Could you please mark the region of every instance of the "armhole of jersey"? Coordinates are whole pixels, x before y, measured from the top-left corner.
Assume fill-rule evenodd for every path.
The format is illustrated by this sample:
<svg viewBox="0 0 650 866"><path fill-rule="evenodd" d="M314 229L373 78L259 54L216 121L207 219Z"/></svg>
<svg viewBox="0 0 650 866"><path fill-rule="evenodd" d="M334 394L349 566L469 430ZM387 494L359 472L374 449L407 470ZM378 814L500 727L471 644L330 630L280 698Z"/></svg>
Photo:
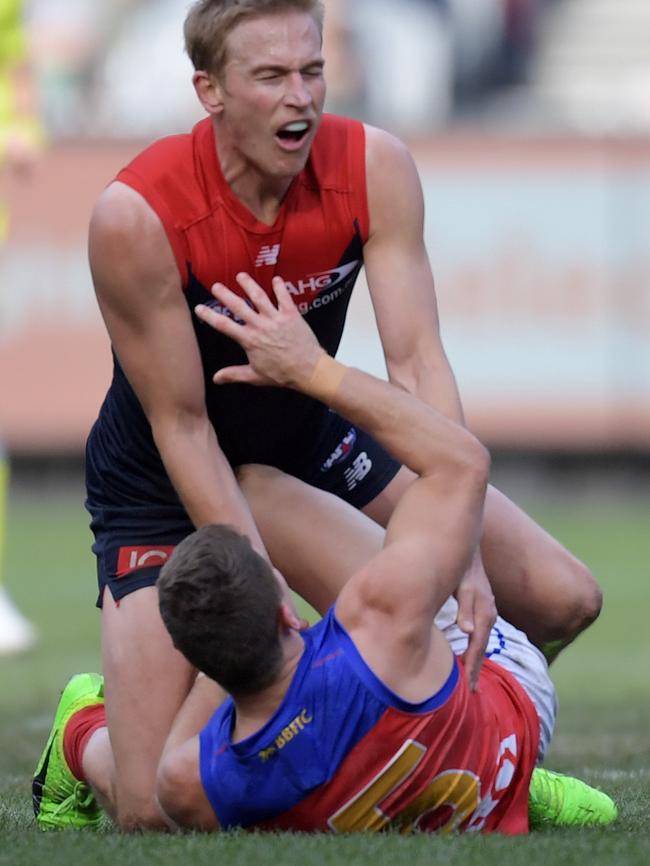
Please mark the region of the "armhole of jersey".
<svg viewBox="0 0 650 866"><path fill-rule="evenodd" d="M451 698L459 683L461 677L458 659L453 656L451 669L444 683L435 693L419 702L412 702L398 695L377 676L362 655L345 627L338 619L335 606L332 610L330 621L332 628L344 650L348 664L370 692L382 702L396 710L408 713L427 713L438 709L442 706Z"/></svg>
<svg viewBox="0 0 650 866"><path fill-rule="evenodd" d="M359 227L362 243L365 244L369 236L369 216L367 190L366 161L366 139L364 123L356 120L349 125L349 133L353 144L349 149L349 175L354 198L352 205L353 213L359 215Z"/></svg>
<svg viewBox="0 0 650 866"><path fill-rule="evenodd" d="M153 191L146 184L138 174L129 168L125 168L118 173L115 180L125 184L140 194L151 207L160 219L173 253L180 276L183 289L187 286L189 277L188 268L188 256L184 238L175 225L172 216L162 198Z"/></svg>

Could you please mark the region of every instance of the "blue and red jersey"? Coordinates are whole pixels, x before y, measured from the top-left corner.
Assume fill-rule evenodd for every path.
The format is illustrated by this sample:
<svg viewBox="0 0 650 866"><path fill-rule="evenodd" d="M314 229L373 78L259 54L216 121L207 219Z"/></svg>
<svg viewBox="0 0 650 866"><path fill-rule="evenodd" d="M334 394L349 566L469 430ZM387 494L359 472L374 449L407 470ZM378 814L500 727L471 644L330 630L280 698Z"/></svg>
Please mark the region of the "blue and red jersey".
<svg viewBox="0 0 650 866"><path fill-rule="evenodd" d="M248 829L345 832L396 827L400 829L496 831L512 835L528 831L528 789L537 754L539 721L533 704L511 674L489 661L484 662L478 692L470 692L462 664L455 658L447 681L437 693L417 705L404 700L384 685L368 667L332 609L323 620L304 634L305 649L285 698L273 717L255 734L240 742L231 742L236 707L230 698L219 708L200 735L200 768L203 787L222 828L240 826Z"/></svg>

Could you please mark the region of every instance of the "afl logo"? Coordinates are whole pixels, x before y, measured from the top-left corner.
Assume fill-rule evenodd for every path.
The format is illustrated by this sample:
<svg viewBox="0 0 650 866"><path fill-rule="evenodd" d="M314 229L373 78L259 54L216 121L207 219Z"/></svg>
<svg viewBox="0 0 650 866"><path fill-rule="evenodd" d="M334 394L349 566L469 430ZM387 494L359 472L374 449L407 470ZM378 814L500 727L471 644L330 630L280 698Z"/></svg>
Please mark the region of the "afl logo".
<svg viewBox="0 0 650 866"><path fill-rule="evenodd" d="M165 546L146 546L124 547L120 548L118 555L116 576L120 578L144 568L157 567L161 567L169 558L174 549L174 546L163 545Z"/></svg>

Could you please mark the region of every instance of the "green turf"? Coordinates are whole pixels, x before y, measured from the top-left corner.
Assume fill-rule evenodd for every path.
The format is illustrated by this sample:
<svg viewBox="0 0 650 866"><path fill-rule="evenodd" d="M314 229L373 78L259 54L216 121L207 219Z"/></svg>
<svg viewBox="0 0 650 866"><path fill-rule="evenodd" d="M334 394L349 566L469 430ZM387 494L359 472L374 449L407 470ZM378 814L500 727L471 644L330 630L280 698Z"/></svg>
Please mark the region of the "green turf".
<svg viewBox="0 0 650 866"><path fill-rule="evenodd" d="M28 793L29 778L47 736L58 692L71 672L99 668L99 617L94 608L95 582L85 513L74 499L37 501L15 497L10 514L7 572L13 596L41 630L41 645L28 656L0 661L0 864L114 864L120 862L176 866L180 862L199 864L327 864L383 864L489 866L558 866L650 863L650 663L649 594L648 580L650 504L575 507L565 503L531 509L544 525L590 565L603 584L607 601L600 621L558 661L555 671L561 700L560 720L547 764L579 775L614 794L622 812L618 824L604 831L549 831L515 839L494 837L362 836L357 837L253 836L232 833L213 837L121 836L113 831L97 836L74 832L46 836L34 827Z"/></svg>

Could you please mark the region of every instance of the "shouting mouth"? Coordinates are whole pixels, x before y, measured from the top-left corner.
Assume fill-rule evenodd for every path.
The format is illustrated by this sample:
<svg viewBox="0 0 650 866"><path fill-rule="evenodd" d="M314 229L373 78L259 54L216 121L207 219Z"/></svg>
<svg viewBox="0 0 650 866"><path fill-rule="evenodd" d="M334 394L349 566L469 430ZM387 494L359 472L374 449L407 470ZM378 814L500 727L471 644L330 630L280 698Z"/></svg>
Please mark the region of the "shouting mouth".
<svg viewBox="0 0 650 866"><path fill-rule="evenodd" d="M275 139L283 150L290 151L295 151L300 149L306 141L312 128L312 121L300 120L288 123L283 126L276 132Z"/></svg>

